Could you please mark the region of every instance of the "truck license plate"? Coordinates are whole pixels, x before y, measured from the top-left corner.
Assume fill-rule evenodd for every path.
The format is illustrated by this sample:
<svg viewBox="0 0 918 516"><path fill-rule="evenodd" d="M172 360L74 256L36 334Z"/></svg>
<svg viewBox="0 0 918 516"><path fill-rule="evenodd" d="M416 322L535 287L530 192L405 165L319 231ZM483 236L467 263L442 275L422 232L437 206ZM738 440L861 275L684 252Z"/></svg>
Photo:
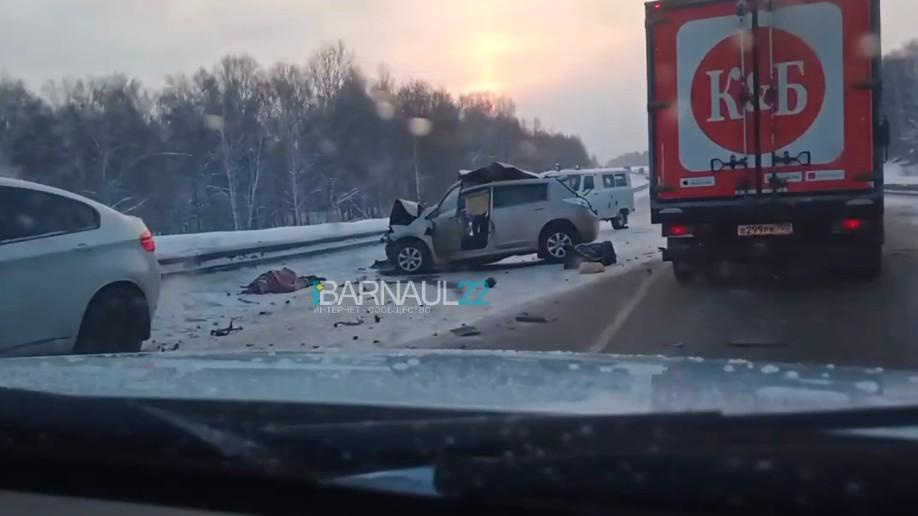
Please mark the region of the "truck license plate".
<svg viewBox="0 0 918 516"><path fill-rule="evenodd" d="M741 225L737 229L738 236L764 236L785 235L789 235L793 234L793 224L789 223L783 223L781 224L763 224Z"/></svg>

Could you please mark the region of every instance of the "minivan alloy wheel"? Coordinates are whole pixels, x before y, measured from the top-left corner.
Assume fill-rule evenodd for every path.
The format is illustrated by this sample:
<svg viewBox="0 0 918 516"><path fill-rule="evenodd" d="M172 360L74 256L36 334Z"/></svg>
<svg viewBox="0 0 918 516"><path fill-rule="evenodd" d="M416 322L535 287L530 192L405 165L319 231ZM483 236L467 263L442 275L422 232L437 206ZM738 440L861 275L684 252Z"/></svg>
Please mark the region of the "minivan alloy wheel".
<svg viewBox="0 0 918 516"><path fill-rule="evenodd" d="M549 254L555 258L564 258L566 254L566 246L572 246L573 242L570 236L564 232L554 232L548 238L546 247Z"/></svg>
<svg viewBox="0 0 918 516"><path fill-rule="evenodd" d="M397 256L397 261L400 268L407 272L415 272L420 268L423 262L423 256L418 248L411 246L401 248Z"/></svg>

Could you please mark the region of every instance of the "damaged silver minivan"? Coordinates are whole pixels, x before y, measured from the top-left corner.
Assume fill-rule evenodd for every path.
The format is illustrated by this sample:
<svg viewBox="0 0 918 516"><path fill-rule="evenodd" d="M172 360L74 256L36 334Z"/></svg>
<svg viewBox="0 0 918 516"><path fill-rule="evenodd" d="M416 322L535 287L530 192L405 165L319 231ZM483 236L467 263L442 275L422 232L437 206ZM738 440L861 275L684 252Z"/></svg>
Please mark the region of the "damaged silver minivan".
<svg viewBox="0 0 918 516"><path fill-rule="evenodd" d="M564 260L567 246L596 240L600 221L588 202L556 179L543 177L508 165L495 163L484 168L460 173L460 180L449 189L435 206L425 208L412 201L397 200L390 215L390 227L386 235L386 255L397 271L410 274L427 271L434 267L462 263L473 265L495 262L510 256L537 253L542 258L552 261Z"/></svg>

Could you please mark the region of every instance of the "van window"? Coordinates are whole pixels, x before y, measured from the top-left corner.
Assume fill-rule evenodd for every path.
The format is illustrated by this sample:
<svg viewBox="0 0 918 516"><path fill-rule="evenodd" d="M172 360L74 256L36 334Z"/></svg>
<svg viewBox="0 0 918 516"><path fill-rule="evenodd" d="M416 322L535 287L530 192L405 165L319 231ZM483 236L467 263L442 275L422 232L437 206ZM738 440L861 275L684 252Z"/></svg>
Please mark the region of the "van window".
<svg viewBox="0 0 918 516"><path fill-rule="evenodd" d="M0 187L0 242L77 232L99 228L99 215L93 208L77 201L52 194L26 189L10 187Z"/></svg>
<svg viewBox="0 0 918 516"><path fill-rule="evenodd" d="M628 186L627 179L625 175L626 174L615 174L615 187L626 187Z"/></svg>
<svg viewBox="0 0 918 516"><path fill-rule="evenodd" d="M594 178L591 174L583 177L583 191L589 191L595 189Z"/></svg>
<svg viewBox="0 0 918 516"><path fill-rule="evenodd" d="M576 192L579 191L581 182L580 179L582 178L578 175L570 175L566 177L561 181L565 182L570 189Z"/></svg>
<svg viewBox="0 0 918 516"><path fill-rule="evenodd" d="M545 201L547 200L547 184L534 184L524 185L495 187L493 202L495 209L500 208Z"/></svg>
<svg viewBox="0 0 918 516"><path fill-rule="evenodd" d="M614 188L615 186L615 179L614 175L610 174L605 174L602 176L603 182L603 188Z"/></svg>

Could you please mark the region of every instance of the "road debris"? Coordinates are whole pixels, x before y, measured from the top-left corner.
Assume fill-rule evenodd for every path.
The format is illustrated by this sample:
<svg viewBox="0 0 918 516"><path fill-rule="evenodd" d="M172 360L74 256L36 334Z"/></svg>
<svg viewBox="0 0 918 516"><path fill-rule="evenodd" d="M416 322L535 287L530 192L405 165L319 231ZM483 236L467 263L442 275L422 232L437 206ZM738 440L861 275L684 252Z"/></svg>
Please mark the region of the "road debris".
<svg viewBox="0 0 918 516"><path fill-rule="evenodd" d="M248 304L259 304L258 302L245 299L241 297L237 297L237 300L243 303Z"/></svg>
<svg viewBox="0 0 918 516"><path fill-rule="evenodd" d="M364 324L363 318L357 318L356 320L350 321L339 321L334 323L333 328L337 328L340 326L358 326Z"/></svg>
<svg viewBox="0 0 918 516"><path fill-rule="evenodd" d="M215 329L210 332L211 336L222 337L227 336L234 332L242 331L244 327L240 326L234 326L234 321L235 320L231 319L228 327Z"/></svg>
<svg viewBox="0 0 918 516"><path fill-rule="evenodd" d="M605 267L602 263L598 262L582 262L579 267L579 274L596 274L601 273L605 271Z"/></svg>
<svg viewBox="0 0 918 516"><path fill-rule="evenodd" d="M729 346L741 348L763 348L782 347L786 347L789 345L786 341L754 338L741 338L743 337L731 339L728 343Z"/></svg>
<svg viewBox="0 0 918 516"><path fill-rule="evenodd" d="M298 276L296 272L285 267L279 270L270 270L261 274L254 280L246 286L242 293L260 295L272 293L288 293L310 287L318 282L325 281L325 278L313 275L303 276Z"/></svg>
<svg viewBox="0 0 918 516"><path fill-rule="evenodd" d="M547 323L548 321L546 317L540 315L536 315L530 314L526 312L522 312L515 317L515 320L519 322L540 323Z"/></svg>
<svg viewBox="0 0 918 516"><path fill-rule="evenodd" d="M464 325L457 328L450 329L450 332L457 336L461 337L465 337L479 335L481 334L481 331L477 328L473 326L466 326Z"/></svg>
<svg viewBox="0 0 918 516"><path fill-rule="evenodd" d="M485 285L490 289L495 287L497 283L496 279L492 277L489 277L485 279Z"/></svg>
<svg viewBox="0 0 918 516"><path fill-rule="evenodd" d="M581 257L583 261L592 262L598 262L605 266L608 266L617 263L617 256L614 245L611 241L596 242L581 244L574 247L577 254Z"/></svg>

